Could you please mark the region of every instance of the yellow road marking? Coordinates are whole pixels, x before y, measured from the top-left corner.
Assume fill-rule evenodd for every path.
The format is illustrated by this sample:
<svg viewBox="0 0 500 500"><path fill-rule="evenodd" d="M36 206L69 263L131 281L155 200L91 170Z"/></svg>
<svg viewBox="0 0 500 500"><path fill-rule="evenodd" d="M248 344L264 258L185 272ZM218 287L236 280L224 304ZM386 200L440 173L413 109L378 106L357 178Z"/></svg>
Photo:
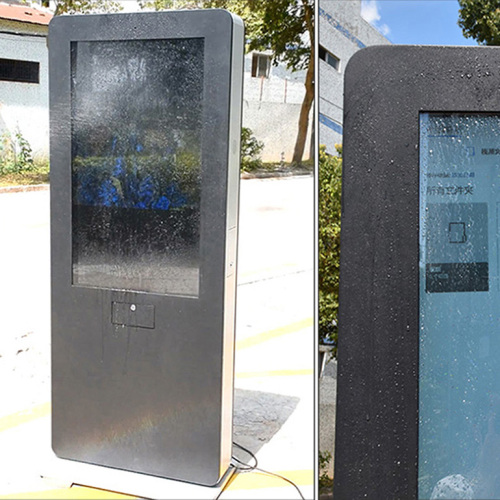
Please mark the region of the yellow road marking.
<svg viewBox="0 0 500 500"><path fill-rule="evenodd" d="M246 372L242 372L236 373L236 378L254 378L261 377L284 376L295 376L314 375L314 369L301 369L299 370L280 370L266 371Z"/></svg>
<svg viewBox="0 0 500 500"><path fill-rule="evenodd" d="M281 327L266 331L256 335L240 340L236 342L236 349L240 350L257 345L272 339L313 326L313 318L309 318Z"/></svg>
<svg viewBox="0 0 500 500"><path fill-rule="evenodd" d="M234 476L226 490L241 490L260 489L276 487L292 487L289 483L280 478L257 471L250 472L237 474ZM309 469L305 470L298 470L278 471L276 473L290 480L299 486L302 485L312 485L314 482L313 471ZM224 494L220 496L223 498Z"/></svg>
<svg viewBox="0 0 500 500"><path fill-rule="evenodd" d="M109 491L77 486L70 487L72 488L56 489L33 492L28 492L5 495L0 495L0 499L18 500L22 499L31 500L47 500L51 499L58 500L109 500L113 499L122 500L135 499L139 497L125 495ZM280 478L263 473L259 471L252 471L254 472L236 474L232 479L226 490L248 490L281 487L292 487L289 483ZM292 481L299 486L308 486L313 484L313 470L288 470L275 472Z"/></svg>
<svg viewBox="0 0 500 500"><path fill-rule="evenodd" d="M129 496L109 491L77 486L69 488L48 490L35 492L18 493L10 495L4 495L0 496L0 499L8 499L13 500L22 499L57 500L61 499L66 500L88 500L135 499L139 497Z"/></svg>
<svg viewBox="0 0 500 500"><path fill-rule="evenodd" d="M0 417L0 432L1 432L19 425L30 422L39 418L49 415L51 411L51 404L48 402L36 406L27 410L22 411L6 416Z"/></svg>
<svg viewBox="0 0 500 500"><path fill-rule="evenodd" d="M284 335L296 332L309 327L313 326L313 318L308 318L285 326L270 330L236 342L236 349L240 350L254 346ZM50 403L43 403L30 409L5 416L0 417L0 432L37 419L49 415L51 411L51 407ZM308 375L312 373L312 370L278 370L274 371L250 372L242 372L236 375L239 378L243 378L275 376Z"/></svg>

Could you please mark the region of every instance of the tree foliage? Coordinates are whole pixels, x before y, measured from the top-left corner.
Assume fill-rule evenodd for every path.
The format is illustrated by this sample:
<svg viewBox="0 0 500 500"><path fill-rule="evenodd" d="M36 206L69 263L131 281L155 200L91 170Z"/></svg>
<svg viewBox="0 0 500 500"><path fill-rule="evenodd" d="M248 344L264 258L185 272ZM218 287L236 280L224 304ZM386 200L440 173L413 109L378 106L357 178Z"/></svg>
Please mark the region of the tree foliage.
<svg viewBox="0 0 500 500"><path fill-rule="evenodd" d="M329 156L326 152L325 147L321 145L319 155L319 186L318 209L319 241L318 262L319 288L319 330L320 342L336 342L338 333L337 325L338 305L339 278L340 238L341 188L341 157Z"/></svg>
<svg viewBox="0 0 500 500"><path fill-rule="evenodd" d="M56 7L54 15L69 14L77 14L115 12L122 10L122 6L117 2L113 0L55 0Z"/></svg>
<svg viewBox="0 0 500 500"><path fill-rule="evenodd" d="M293 158L293 163L301 163L304 152L309 122L309 116L314 96L314 0L139 0L141 8L152 8L157 10L187 8L224 8L240 16L245 22L247 44L246 51L273 51L273 64L284 63L290 71L307 70L305 83L306 91L302 105L299 120L298 133Z"/></svg>
<svg viewBox="0 0 500 500"><path fill-rule="evenodd" d="M331 453L327 451L322 453L320 450L318 459L319 461L319 471L320 473L318 485L320 494L328 494L333 487L333 480L330 476L329 478L327 469L329 464L332 459Z"/></svg>
<svg viewBox="0 0 500 500"><path fill-rule="evenodd" d="M241 136L241 170L243 171L250 172L262 167L262 160L260 155L264 147L264 143L256 139L251 129L246 127L242 127Z"/></svg>
<svg viewBox="0 0 500 500"><path fill-rule="evenodd" d="M172 9L219 8L226 9L236 14L244 19L247 39L247 51L258 50L258 51L269 50L273 51L273 59L275 63L284 62L291 71L306 69L311 53L311 45L314 45L314 28L312 20L313 6L313 0L169 0L138 0L140 7L157 10Z"/></svg>
<svg viewBox="0 0 500 500"><path fill-rule="evenodd" d="M246 0L242 2L238 0L232 2L237 4L242 11L240 15L245 19L247 27L247 35L249 39L247 50L272 50L274 63L282 62L286 64L287 68L294 71L307 69L312 59L312 52L314 48L313 0ZM252 15L248 20L247 12Z"/></svg>
<svg viewBox="0 0 500 500"><path fill-rule="evenodd" d="M458 25L462 28L463 33L465 37L475 39L480 45L500 45L500 0L458 0L460 8Z"/></svg>
<svg viewBox="0 0 500 500"><path fill-rule="evenodd" d="M274 63L284 62L291 71L306 69L305 94L299 117L298 130L292 161L299 164L303 158L309 122L309 116L314 96L314 0L246 0L251 10L261 14L260 30L255 30L250 37L249 50L256 50L271 49L274 55Z"/></svg>

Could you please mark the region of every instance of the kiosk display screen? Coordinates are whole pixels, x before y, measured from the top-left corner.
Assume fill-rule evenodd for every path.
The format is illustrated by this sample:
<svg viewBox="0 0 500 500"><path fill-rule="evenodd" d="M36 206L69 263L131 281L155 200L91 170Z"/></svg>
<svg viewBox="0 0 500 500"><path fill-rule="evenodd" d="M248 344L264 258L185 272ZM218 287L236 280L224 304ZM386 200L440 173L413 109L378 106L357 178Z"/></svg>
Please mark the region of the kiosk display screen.
<svg viewBox="0 0 500 500"><path fill-rule="evenodd" d="M500 115L453 113L420 113L420 301L419 440L419 498L500 498L500 284L499 280L500 210ZM464 496L454 496L460 490Z"/></svg>
<svg viewBox="0 0 500 500"><path fill-rule="evenodd" d="M203 94L204 40L200 38L147 40L71 42L72 98L72 193L73 285L189 296L199 296L200 235L201 145Z"/></svg>

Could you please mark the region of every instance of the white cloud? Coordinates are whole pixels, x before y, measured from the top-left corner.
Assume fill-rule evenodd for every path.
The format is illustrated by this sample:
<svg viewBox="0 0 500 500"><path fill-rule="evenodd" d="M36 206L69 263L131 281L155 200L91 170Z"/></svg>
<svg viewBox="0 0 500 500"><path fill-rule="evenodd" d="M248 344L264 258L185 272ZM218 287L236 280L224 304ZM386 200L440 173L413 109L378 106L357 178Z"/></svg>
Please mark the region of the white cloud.
<svg viewBox="0 0 500 500"><path fill-rule="evenodd" d="M382 35L387 36L390 32L390 27L386 24L380 24L381 16L378 9L378 5L377 0L362 0L361 7L361 15L363 19L364 19L379 31Z"/></svg>
<svg viewBox="0 0 500 500"><path fill-rule="evenodd" d="M381 19L381 17L378 11L378 6L376 0L363 0L361 6L361 15L369 24L374 24Z"/></svg>
<svg viewBox="0 0 500 500"><path fill-rule="evenodd" d="M383 24L378 27L378 28L381 33L385 36L388 36L390 32L390 29L388 25L387 24Z"/></svg>

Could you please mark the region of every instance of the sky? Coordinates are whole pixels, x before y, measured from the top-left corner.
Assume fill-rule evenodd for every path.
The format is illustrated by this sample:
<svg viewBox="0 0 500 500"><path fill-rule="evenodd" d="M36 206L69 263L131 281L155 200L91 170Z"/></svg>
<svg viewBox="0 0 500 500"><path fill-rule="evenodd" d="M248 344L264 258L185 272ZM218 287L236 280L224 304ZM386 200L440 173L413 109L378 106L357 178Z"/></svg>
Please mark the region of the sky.
<svg viewBox="0 0 500 500"><path fill-rule="evenodd" d="M465 38L457 24L459 5L457 0L362 0L362 16L390 40L393 44L472 45L478 45L475 40Z"/></svg>

